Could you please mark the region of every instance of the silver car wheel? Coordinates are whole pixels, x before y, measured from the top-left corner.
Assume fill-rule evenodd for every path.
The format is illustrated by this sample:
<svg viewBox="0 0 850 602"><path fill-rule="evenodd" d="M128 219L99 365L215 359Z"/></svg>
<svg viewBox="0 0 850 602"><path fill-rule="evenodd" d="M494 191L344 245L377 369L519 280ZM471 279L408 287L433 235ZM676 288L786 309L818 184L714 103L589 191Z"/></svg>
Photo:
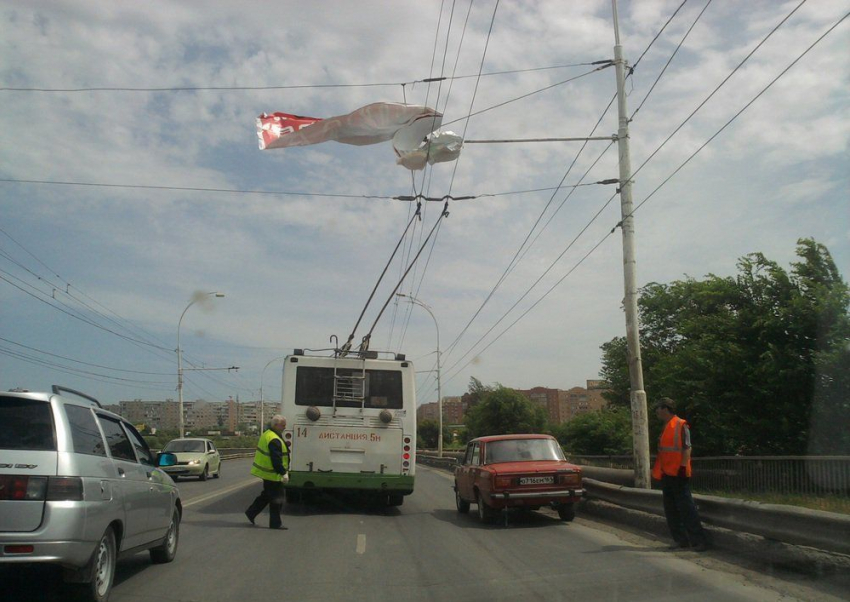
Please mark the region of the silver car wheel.
<svg viewBox="0 0 850 602"><path fill-rule="evenodd" d="M111 586L115 567L115 553L111 529L102 538L98 546L95 564L95 586L98 597L105 598Z"/></svg>
<svg viewBox="0 0 850 602"><path fill-rule="evenodd" d="M166 547L169 555L173 555L175 552L177 544L177 524L175 516L174 515L172 519L167 536L166 541Z"/></svg>

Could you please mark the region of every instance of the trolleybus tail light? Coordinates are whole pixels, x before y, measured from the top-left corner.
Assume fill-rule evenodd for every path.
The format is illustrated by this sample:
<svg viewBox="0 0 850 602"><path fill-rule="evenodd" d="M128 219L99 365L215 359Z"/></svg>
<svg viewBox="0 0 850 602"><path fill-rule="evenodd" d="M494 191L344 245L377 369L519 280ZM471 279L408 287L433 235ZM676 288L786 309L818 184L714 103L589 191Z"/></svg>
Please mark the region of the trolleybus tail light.
<svg viewBox="0 0 850 602"><path fill-rule="evenodd" d="M402 461L402 466L403 470L406 475L410 468L411 452L411 448L412 438L409 436L403 436Z"/></svg>

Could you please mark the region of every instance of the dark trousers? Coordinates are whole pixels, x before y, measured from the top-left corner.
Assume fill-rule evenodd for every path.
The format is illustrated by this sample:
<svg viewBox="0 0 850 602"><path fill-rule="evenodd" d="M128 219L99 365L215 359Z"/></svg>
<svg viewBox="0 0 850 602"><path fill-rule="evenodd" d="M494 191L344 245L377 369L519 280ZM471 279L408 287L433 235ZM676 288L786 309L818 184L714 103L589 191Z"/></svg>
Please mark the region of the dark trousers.
<svg viewBox="0 0 850 602"><path fill-rule="evenodd" d="M668 527L673 538L678 544L688 544L695 546L706 543L706 537L689 488L689 478L663 475L662 480L663 502Z"/></svg>
<svg viewBox="0 0 850 602"><path fill-rule="evenodd" d="M281 516L281 512L285 495L285 490L282 482L267 480L263 479L263 490L245 512L253 521L262 511L268 504L270 512L270 520L269 524L270 528L277 528L282 525Z"/></svg>

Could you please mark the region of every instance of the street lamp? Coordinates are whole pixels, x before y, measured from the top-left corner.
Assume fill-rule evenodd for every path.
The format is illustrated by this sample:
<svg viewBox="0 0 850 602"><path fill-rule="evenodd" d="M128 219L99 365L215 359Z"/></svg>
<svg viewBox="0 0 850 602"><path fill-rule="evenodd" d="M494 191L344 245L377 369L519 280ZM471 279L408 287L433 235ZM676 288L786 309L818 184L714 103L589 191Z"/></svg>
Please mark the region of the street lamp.
<svg viewBox="0 0 850 602"><path fill-rule="evenodd" d="M442 406L441 383L441 357L440 346L439 327L436 319L430 308L425 304L411 295L406 295L398 292L396 296L408 299L410 303L420 306L426 310L433 320L436 328L437 348L436 352L437 358L437 375L438 397L438 417L439 415L438 426L439 430L438 437L438 457L443 457L443 417Z"/></svg>
<svg viewBox="0 0 850 602"><path fill-rule="evenodd" d="M178 322L177 333L177 352L178 374L179 424L179 434L180 438L184 438L183 394L182 396L183 382L182 356L180 342L180 329L183 317L191 306L200 300L209 296L213 296L217 298L221 298L225 296L222 292L208 292L189 303L183 311Z"/></svg>
<svg viewBox="0 0 850 602"><path fill-rule="evenodd" d="M277 361L284 360L287 356L280 356L282 357L275 358L271 360L266 364L261 373L261 383L260 390L261 404L260 419L259 432L262 433L264 424L264 406L263 383L263 379L265 370L273 363Z"/></svg>

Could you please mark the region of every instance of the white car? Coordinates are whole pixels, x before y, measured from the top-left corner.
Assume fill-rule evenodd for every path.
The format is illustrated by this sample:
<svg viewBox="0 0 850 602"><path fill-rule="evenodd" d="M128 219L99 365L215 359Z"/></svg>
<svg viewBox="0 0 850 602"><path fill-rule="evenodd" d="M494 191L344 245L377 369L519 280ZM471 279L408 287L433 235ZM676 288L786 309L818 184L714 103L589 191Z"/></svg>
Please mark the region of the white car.
<svg viewBox="0 0 850 602"><path fill-rule="evenodd" d="M175 480L179 477L196 476L203 481L212 476L218 479L221 475L221 459L220 454L211 440L203 438L184 438L171 440L161 452L173 454L177 457L177 465L164 467L163 470Z"/></svg>

